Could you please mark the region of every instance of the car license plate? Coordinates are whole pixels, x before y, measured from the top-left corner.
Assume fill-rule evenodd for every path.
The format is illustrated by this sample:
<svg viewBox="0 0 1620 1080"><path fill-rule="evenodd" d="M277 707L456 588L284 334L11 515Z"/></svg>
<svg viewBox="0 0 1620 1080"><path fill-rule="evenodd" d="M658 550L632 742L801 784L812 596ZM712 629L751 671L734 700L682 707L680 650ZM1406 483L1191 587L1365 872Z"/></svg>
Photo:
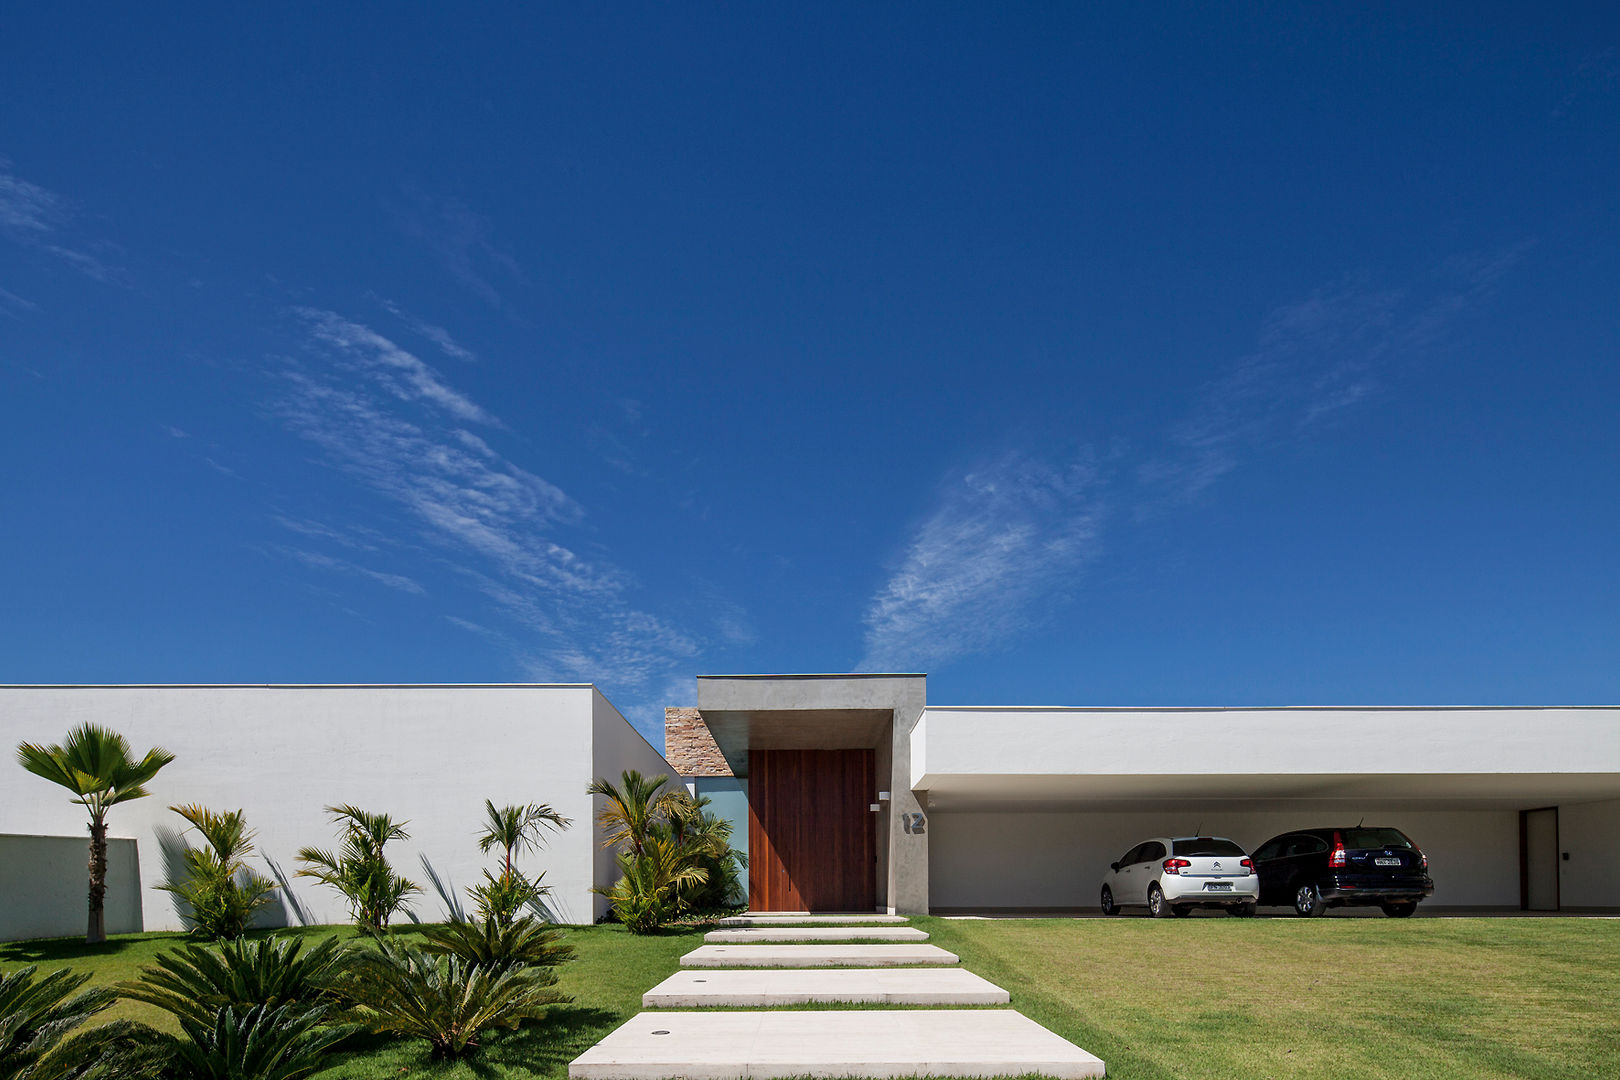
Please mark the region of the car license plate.
<svg viewBox="0 0 1620 1080"><path fill-rule="evenodd" d="M1402 861L1396 857L1379 857L1374 860L1375 866L1386 867L1399 867Z"/></svg>
<svg viewBox="0 0 1620 1080"><path fill-rule="evenodd" d="M1228 882L1210 882L1205 884L1206 891L1231 891L1233 887L1232 883Z"/></svg>

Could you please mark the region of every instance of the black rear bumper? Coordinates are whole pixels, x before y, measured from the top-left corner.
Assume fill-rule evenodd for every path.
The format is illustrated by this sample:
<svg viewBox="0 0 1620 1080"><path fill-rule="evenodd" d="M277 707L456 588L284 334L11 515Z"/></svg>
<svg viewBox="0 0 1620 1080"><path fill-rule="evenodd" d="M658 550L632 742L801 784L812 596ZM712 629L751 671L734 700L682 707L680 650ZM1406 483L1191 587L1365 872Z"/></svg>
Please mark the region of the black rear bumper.
<svg viewBox="0 0 1620 1080"><path fill-rule="evenodd" d="M1346 876L1325 879L1319 883L1318 889L1323 902L1332 905L1349 905L1420 902L1433 894L1433 881L1426 875L1420 879L1408 878L1393 880L1370 880Z"/></svg>

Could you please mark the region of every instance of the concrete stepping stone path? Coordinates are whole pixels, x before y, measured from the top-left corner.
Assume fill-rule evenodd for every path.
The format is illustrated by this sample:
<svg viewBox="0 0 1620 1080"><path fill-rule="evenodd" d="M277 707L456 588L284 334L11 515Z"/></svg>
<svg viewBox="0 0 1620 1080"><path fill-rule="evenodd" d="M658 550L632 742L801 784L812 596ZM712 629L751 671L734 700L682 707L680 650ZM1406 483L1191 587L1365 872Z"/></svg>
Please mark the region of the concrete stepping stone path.
<svg viewBox="0 0 1620 1080"><path fill-rule="evenodd" d="M905 916L885 914L844 914L772 913L732 916L719 919L716 925L723 927L737 927L828 924L834 925L847 924L851 925L866 924L903 924L909 921Z"/></svg>
<svg viewBox="0 0 1620 1080"><path fill-rule="evenodd" d="M782 1006L830 1002L947 1006L1008 1004L1009 992L962 968L892 968L845 970L791 969L719 970L696 969L677 972L643 995L644 1009L708 1007L731 1008Z"/></svg>
<svg viewBox="0 0 1620 1080"><path fill-rule="evenodd" d="M928 940L929 936L925 931L906 926L873 927L759 927L715 930L705 934L705 943L732 944L795 942L870 941L889 942L918 942Z"/></svg>
<svg viewBox="0 0 1620 1080"><path fill-rule="evenodd" d="M658 1080L675 1076L700 1080L759 1080L798 1076L885 1078L925 1075L967 1077L1015 1076L1036 1073L1062 1080L1104 1076L1103 1061L1012 1010L937 1010L696 1012L647 1012L638 1014L570 1064L571 1080Z"/></svg>
<svg viewBox="0 0 1620 1080"><path fill-rule="evenodd" d="M931 944L818 944L704 945L681 957L681 965L688 968L773 967L795 968L836 966L863 967L907 965L954 965L960 960L956 955Z"/></svg>

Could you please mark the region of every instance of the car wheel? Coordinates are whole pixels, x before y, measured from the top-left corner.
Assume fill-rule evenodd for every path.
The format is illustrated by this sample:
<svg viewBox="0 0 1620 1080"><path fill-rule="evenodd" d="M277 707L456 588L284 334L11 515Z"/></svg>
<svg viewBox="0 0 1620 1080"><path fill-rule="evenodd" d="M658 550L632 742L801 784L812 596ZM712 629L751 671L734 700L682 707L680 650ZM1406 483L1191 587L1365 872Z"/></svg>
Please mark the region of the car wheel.
<svg viewBox="0 0 1620 1080"><path fill-rule="evenodd" d="M1320 895L1315 885L1307 882L1297 885L1294 901L1294 906L1297 914L1303 917L1313 917L1321 914L1323 907Z"/></svg>
<svg viewBox="0 0 1620 1080"><path fill-rule="evenodd" d="M1380 905L1385 915L1394 918L1404 918L1413 915L1417 907L1417 903L1386 903Z"/></svg>
<svg viewBox="0 0 1620 1080"><path fill-rule="evenodd" d="M1182 918L1190 916L1192 909L1192 905L1172 905L1172 912L1175 917Z"/></svg>
<svg viewBox="0 0 1620 1080"><path fill-rule="evenodd" d="M1104 885L1101 890L1100 905L1103 914L1109 916L1119 915L1121 908L1115 903L1110 886Z"/></svg>
<svg viewBox="0 0 1620 1080"><path fill-rule="evenodd" d="M1242 903L1233 905L1227 909L1229 915L1236 917L1252 917L1255 915L1256 905L1252 903Z"/></svg>
<svg viewBox="0 0 1620 1080"><path fill-rule="evenodd" d="M1147 900L1150 916L1154 918L1165 918L1171 916L1172 912L1171 906L1166 900L1160 888L1156 883L1149 887Z"/></svg>

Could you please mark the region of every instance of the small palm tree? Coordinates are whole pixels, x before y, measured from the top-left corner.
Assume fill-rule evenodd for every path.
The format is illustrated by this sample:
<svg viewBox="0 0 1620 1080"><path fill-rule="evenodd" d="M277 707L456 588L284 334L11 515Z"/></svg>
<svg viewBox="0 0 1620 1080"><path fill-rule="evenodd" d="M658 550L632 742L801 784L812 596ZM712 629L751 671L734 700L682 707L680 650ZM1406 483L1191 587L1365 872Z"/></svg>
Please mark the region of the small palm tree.
<svg viewBox="0 0 1620 1080"><path fill-rule="evenodd" d="M622 773L620 784L616 785L604 778L597 778L587 787L588 794L603 796L608 801L600 812L598 820L604 832L603 848L622 847L638 856L644 848L652 825L671 811L686 796L684 792L661 792L669 779L668 775L649 779L633 769Z"/></svg>
<svg viewBox="0 0 1620 1080"><path fill-rule="evenodd" d="M406 822L394 823L388 814L372 813L346 804L326 807L334 822L343 826L343 843L336 853L310 847L300 849L298 859L307 865L296 874L317 879L341 892L350 903L351 915L361 927L384 932L391 917L406 907L405 896L421 891L417 885L397 874L387 860L383 849L389 841L407 839Z"/></svg>
<svg viewBox="0 0 1620 1080"><path fill-rule="evenodd" d="M165 765L174 760L174 755L160 748L152 748L138 762L132 758L128 742L121 734L88 722L72 730L63 744L46 746L24 742L17 748L17 760L26 770L72 791L77 797L72 800L88 809L90 838L87 943L96 945L106 940L104 910L107 865L106 818L111 806L150 794L145 787Z"/></svg>
<svg viewBox="0 0 1620 1080"><path fill-rule="evenodd" d="M244 933L256 912L270 902L275 886L271 880L248 869L245 858L254 851L254 832L246 827L243 810L216 812L196 804L169 807L193 826L204 841L204 848L187 848L184 859L185 877L163 883L156 887L174 893L190 912L186 917L195 935L212 940L239 938Z"/></svg>
<svg viewBox="0 0 1620 1080"><path fill-rule="evenodd" d="M498 877L485 871L485 883L471 890L477 908L484 917L503 925L510 924L523 907L536 907L549 888L540 883L543 873L533 881L514 866L514 858L517 853L538 848L543 844L545 829L565 829L572 823L547 804L512 805L497 808L491 800L486 800L486 819L479 838L480 850L486 853L495 848L501 849L503 856L501 873Z"/></svg>
<svg viewBox="0 0 1620 1080"><path fill-rule="evenodd" d="M622 875L611 888L592 890L608 898L621 922L634 934L654 933L677 913L680 890L699 888L707 881L707 872L695 864L688 853L682 851L664 823L655 823L650 828L640 852L622 850L615 856Z"/></svg>
<svg viewBox="0 0 1620 1080"><path fill-rule="evenodd" d="M509 877L513 872L514 854L536 849L543 843L543 829L563 830L571 824L570 819L562 816L547 804L511 805L498 808L486 798L486 819L479 841L480 850L487 854L492 848L499 847L503 850L503 874Z"/></svg>

